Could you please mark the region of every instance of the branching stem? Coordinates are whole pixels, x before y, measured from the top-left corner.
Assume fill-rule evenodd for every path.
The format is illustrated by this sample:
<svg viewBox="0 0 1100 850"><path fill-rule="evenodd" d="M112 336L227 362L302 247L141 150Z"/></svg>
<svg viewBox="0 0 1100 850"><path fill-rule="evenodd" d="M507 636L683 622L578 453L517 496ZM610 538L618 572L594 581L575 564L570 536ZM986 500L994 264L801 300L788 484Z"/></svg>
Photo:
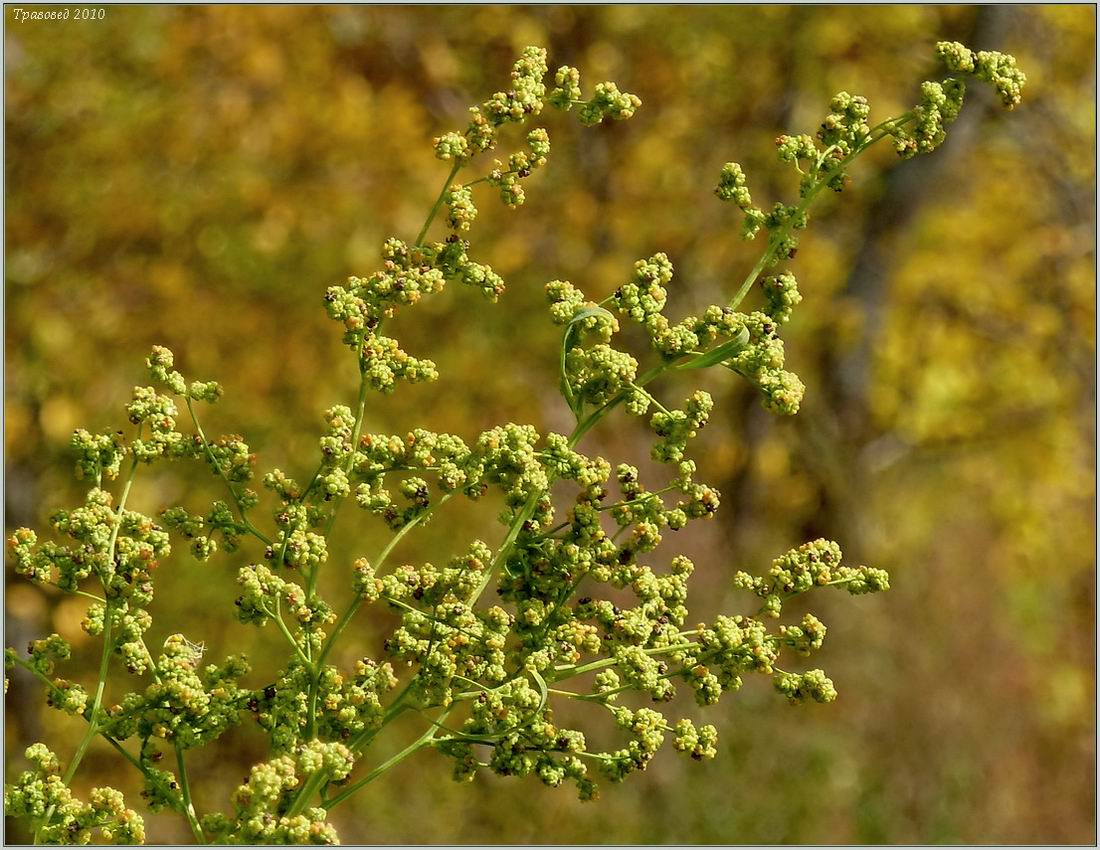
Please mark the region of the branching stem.
<svg viewBox="0 0 1100 850"><path fill-rule="evenodd" d="M429 228L437 214L455 177L462 166L462 162L456 159L452 168L446 179L440 192L423 225L417 236L415 245L418 246L422 245Z"/></svg>
<svg viewBox="0 0 1100 850"><path fill-rule="evenodd" d="M433 724L422 735L402 750L372 770L361 779L346 788L338 794L324 801L323 805L326 810L330 810L351 796L389 770L425 746L429 745L439 730L437 725ZM437 720L441 722L449 712L445 711Z"/></svg>
<svg viewBox="0 0 1100 850"><path fill-rule="evenodd" d="M178 740L174 744L177 760L177 764L181 793L182 808L189 825L195 837L201 844L205 844L206 840L204 835L192 801L189 783L185 764L184 751Z"/></svg>
<svg viewBox="0 0 1100 850"><path fill-rule="evenodd" d="M246 510L239 494L214 455L209 442L200 424L191 398L186 395L185 400L192 423L205 451L210 464L218 475L225 482L240 516L241 520L240 527L248 533L252 535L269 547L272 543L271 539L253 525L247 518Z"/></svg>
<svg viewBox="0 0 1100 850"><path fill-rule="evenodd" d="M905 113L895 118L890 119L872 128L866 140L859 147L819 178L817 182L805 193L797 207L794 215L790 216L784 224L770 235L766 249L753 268L746 277L729 303L730 307L736 309L747 295L763 271L774 263L778 251L793 227L794 222L806 212L816 197L829 183L834 177L841 173L860 155L875 143L891 134L889 130L907 123L914 119L912 113Z"/></svg>

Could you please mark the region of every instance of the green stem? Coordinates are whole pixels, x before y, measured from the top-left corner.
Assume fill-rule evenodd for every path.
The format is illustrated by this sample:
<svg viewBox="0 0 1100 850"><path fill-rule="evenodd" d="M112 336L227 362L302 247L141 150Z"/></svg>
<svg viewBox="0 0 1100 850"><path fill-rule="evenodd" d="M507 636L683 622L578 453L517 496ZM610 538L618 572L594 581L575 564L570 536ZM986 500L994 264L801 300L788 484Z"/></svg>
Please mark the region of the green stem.
<svg viewBox="0 0 1100 850"><path fill-rule="evenodd" d="M414 528L445 503L452 497L453 493L448 493L440 498L438 502L430 506L399 529L380 553L374 565L376 570L380 569L399 542ZM316 664L319 672L336 641L346 628L364 600L357 596L345 611L338 622L333 632L323 647Z"/></svg>
<svg viewBox="0 0 1100 850"><path fill-rule="evenodd" d="M106 682L111 654L113 649L112 638L112 632L111 607L109 602L105 611L104 644L100 664L96 689L88 727L62 779L65 786L69 785L91 742L98 732L98 716L102 703Z"/></svg>
<svg viewBox="0 0 1100 850"><path fill-rule="evenodd" d="M546 677L548 682L558 682L579 675L601 669L616 663L616 658L603 658L583 665L560 668L555 668L553 674ZM668 646L651 648L643 651L647 655L657 655L688 650L700 646L693 642Z"/></svg>
<svg viewBox="0 0 1100 850"><path fill-rule="evenodd" d="M662 412L666 414L671 413L658 399L642 387L636 384L632 383L630 385L631 388L647 397L650 402Z"/></svg>
<svg viewBox="0 0 1100 850"><path fill-rule="evenodd" d="M849 578L839 579L832 580L823 584L816 584L805 590L793 591L784 594L780 597L784 603L789 600L818 588L843 586L857 580L860 576L854 576ZM765 605L759 608L754 616L759 617L767 611L767 606ZM773 585L772 592L774 593L776 589Z"/></svg>
<svg viewBox="0 0 1100 850"><path fill-rule="evenodd" d="M809 207L817 196L835 176L843 172L856 158L877 142L892 134L888 131L913 119L912 113L905 113L895 118L890 119L872 128L866 141L822 176L805 194L798 205L794 214L776 231L770 235L767 247L728 305L735 310L746 296L762 272L774 262L776 254L785 238L789 235L794 223Z"/></svg>
<svg viewBox="0 0 1100 850"><path fill-rule="evenodd" d="M456 160L444 183L442 188L437 198L417 236L415 245L418 246L422 245L425 237L430 226L438 212L450 187L462 164L460 160Z"/></svg>
<svg viewBox="0 0 1100 850"><path fill-rule="evenodd" d="M207 843L192 801L188 778L185 765L183 748L177 739L173 742L176 753L181 792L174 802L174 807L179 809L183 813L194 836L201 845ZM134 759L111 738L107 738L108 742L140 769L149 781L154 781L152 777L138 761ZM145 643L144 638L140 638L140 642L152 665L152 657ZM155 680L158 684L161 680L154 664L151 669Z"/></svg>
<svg viewBox="0 0 1100 850"><path fill-rule="evenodd" d="M109 744L133 766L141 772L145 777L151 781L152 777L148 770L141 763L138 759L133 756L115 739L101 732L100 736Z"/></svg>
<svg viewBox="0 0 1100 850"><path fill-rule="evenodd" d="M328 779L327 771L322 769L311 775L296 796L286 814L288 818L298 816L309 804L311 799Z"/></svg>
<svg viewBox="0 0 1100 850"><path fill-rule="evenodd" d="M619 394L592 413L578 424L570 436L568 444L570 448L574 448L581 438L605 416L611 410L624 400L624 396Z"/></svg>
<svg viewBox="0 0 1100 850"><path fill-rule="evenodd" d="M350 449L344 468L345 475L350 474L359 445L364 422L369 383L366 373L360 363L360 384L358 394L356 413ZM307 737L312 738L315 732L319 683L325 652L322 653L315 667L310 662L306 662L311 672L310 684L308 696ZM308 598L312 600L315 596L320 567L319 563L313 566L309 572L307 589ZM326 524L323 535L327 539L331 533L340 507L344 501L343 497L338 497ZM284 561L286 548L289 537L285 537L280 558L280 564ZM314 482L321 476L324 466L323 461L314 477ZM347 621L342 621L344 628L350 620L350 614ZM315 483L311 480L310 487ZM303 495L303 501L307 491Z"/></svg>
<svg viewBox="0 0 1100 850"><path fill-rule="evenodd" d="M208 440L199 422L190 397L185 397L186 405L193 425L206 453L208 460L218 475L225 482L241 518L241 527L269 547L272 543L271 539L256 528L248 519L240 497L235 487L217 461L213 453Z"/></svg>
<svg viewBox="0 0 1100 850"><path fill-rule="evenodd" d="M184 750L177 739L175 744L178 772L180 781L182 805L184 814L195 837L201 844L205 844L206 840L193 805L184 758Z"/></svg>
<svg viewBox="0 0 1100 850"><path fill-rule="evenodd" d="M625 400L626 392L620 392L616 396L594 411L585 419L579 422L569 438L568 446L573 449L583 436L593 427L600 422L605 415ZM675 368L675 361L669 361L652 367L635 381L634 386L641 388L665 372Z"/></svg>
<svg viewBox="0 0 1100 850"><path fill-rule="evenodd" d="M261 606L262 610L273 620L292 648L293 647L299 658L308 669L312 669L312 663L309 658L305 655L301 647L290 632L281 616L279 601L276 599L276 612L269 611L265 606Z"/></svg>
<svg viewBox="0 0 1100 850"><path fill-rule="evenodd" d="M323 459L317 469L304 489L300 493L296 500L299 503L303 502L317 482L320 478L325 466Z"/></svg>
<svg viewBox="0 0 1100 850"><path fill-rule="evenodd" d="M628 683L609 690L591 694L580 694L550 688L550 692L576 700L601 703L609 706L608 698L636 689L636 685ZM659 679L668 679L685 674L691 669L686 667L657 675ZM717 652L699 657L698 663L702 663L716 656Z"/></svg>
<svg viewBox="0 0 1100 850"><path fill-rule="evenodd" d="M393 597L383 594L380 598L388 604L408 612L416 614L435 624L447 626L456 632L466 635L475 640L479 639L478 635L471 632L458 626L455 626L421 609L415 607Z"/></svg>
<svg viewBox="0 0 1100 850"><path fill-rule="evenodd" d="M674 485L670 485L655 491L651 491L643 494L632 500L622 501L599 507L598 510L603 511L607 511L646 503L659 496L677 489Z"/></svg>
<svg viewBox="0 0 1100 850"><path fill-rule="evenodd" d="M438 727L434 724L408 746L375 768L358 781L323 803L325 809L330 810L345 800L411 755L429 744L438 732ZM450 711L445 711L437 720L441 722Z"/></svg>
<svg viewBox="0 0 1100 850"><path fill-rule="evenodd" d="M25 660L16 656L13 660L16 664L29 672L43 682L48 689L59 697L63 697L63 692L46 676Z"/></svg>
<svg viewBox="0 0 1100 850"><path fill-rule="evenodd" d="M513 546L524 524L534 515L538 502L543 496L545 491L533 491L524 505L515 516L509 526L507 533L490 565L486 570L479 584L474 590L466 602L472 609L484 591L494 578L498 570L511 552Z"/></svg>
<svg viewBox="0 0 1100 850"><path fill-rule="evenodd" d="M116 518L108 544L107 557L107 563L113 574L115 554L122 516L132 487L138 465L136 455L131 464L127 477L120 495L115 514ZM101 577L104 586L105 596L110 597L106 577ZM109 605L109 600L105 600Z"/></svg>
<svg viewBox="0 0 1100 850"><path fill-rule="evenodd" d="M376 728L363 731L350 742L349 747L353 752L360 752L365 749L384 728L398 716L412 707L405 704L417 679L414 675L405 685L388 707L381 722Z"/></svg>
<svg viewBox="0 0 1100 850"><path fill-rule="evenodd" d="M132 755L114 738L102 731L102 729L97 729L97 734L150 782L155 782L154 778L140 761ZM60 698L64 695L51 680L23 659L17 657L13 659L17 665L28 671L37 678L52 692L56 693ZM182 801L177 798L173 804L178 808L182 808ZM81 715L86 721L90 721L90 712L86 712L85 715ZM167 792L167 796L171 798L171 793Z"/></svg>
<svg viewBox="0 0 1100 850"><path fill-rule="evenodd" d="M312 731L316 725L317 702L319 695L319 680L324 668L325 661L331 652L336 642L346 629L363 603L363 599L357 595L344 611L313 665L313 675L311 680L308 704L307 729ZM380 569L399 542L414 528L426 519L437 508L450 499L453 494L449 493L441 497L438 502L430 506L399 529L380 553L375 563L375 570Z"/></svg>
<svg viewBox="0 0 1100 850"><path fill-rule="evenodd" d="M103 648L100 663L95 694L89 720L89 726L62 778L65 785L69 785L87 750L98 729L98 716L102 703L113 645L113 634L112 609L109 587L109 573L101 576L106 599L104 617ZM134 456L115 511L115 521L107 548L107 567L113 575L116 548L123 515L136 474L138 459ZM52 806L46 817L47 824L52 814Z"/></svg>
<svg viewBox="0 0 1100 850"><path fill-rule="evenodd" d="M360 386L358 394L356 414L353 429L350 452L344 466L344 474L349 475L353 466L363 428L365 416L365 411L370 384L367 375L361 370ZM326 524L323 535L327 539L334 526L339 508L344 501L344 497L338 497ZM320 564L316 564L310 571L308 579L308 595L311 600L315 595L317 581L320 569Z"/></svg>
<svg viewBox="0 0 1100 850"><path fill-rule="evenodd" d="M353 753L357 753L368 744L393 720L402 713L405 708L403 704L411 689L414 680L410 680L387 710L380 725L372 730L365 730L348 744ZM300 813L308 804L313 795L328 785L329 779L328 771L322 770L311 776L296 795L288 811L288 816ZM331 803L322 798L322 806L328 807Z"/></svg>
<svg viewBox="0 0 1100 850"><path fill-rule="evenodd" d="M476 185L489 181L490 177L486 175L463 184L463 188L470 188ZM501 176L506 176L519 173L517 169L510 169L508 170L499 172Z"/></svg>

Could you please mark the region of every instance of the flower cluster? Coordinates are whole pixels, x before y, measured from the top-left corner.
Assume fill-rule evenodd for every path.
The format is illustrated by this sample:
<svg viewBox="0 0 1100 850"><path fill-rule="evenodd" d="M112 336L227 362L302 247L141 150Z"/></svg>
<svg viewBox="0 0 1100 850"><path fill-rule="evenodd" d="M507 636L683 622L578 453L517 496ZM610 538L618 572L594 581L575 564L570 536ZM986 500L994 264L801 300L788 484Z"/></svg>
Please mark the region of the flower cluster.
<svg viewBox="0 0 1100 850"><path fill-rule="evenodd" d="M145 837L144 821L134 810L127 808L122 794L113 788L98 787L91 790L88 802L81 801L74 795L60 775L60 765L57 756L40 742L26 749L25 756L34 768L21 773L15 783L5 786L4 807L6 816L23 818L42 825L35 833L36 842L55 844L83 844L96 843L125 845L142 844Z"/></svg>
<svg viewBox="0 0 1100 850"><path fill-rule="evenodd" d="M784 369L783 342L777 337L778 325L787 321L801 298L794 277L788 273L766 279L763 287L769 304L767 313L742 314L730 306L711 305L699 316L689 316L673 324L664 314L667 303L667 286L673 279L673 266L666 255L658 254L635 264L633 279L617 288L607 302L623 319L636 322L647 331L652 347L663 360L660 370L705 368L720 365L744 376L761 391L765 408L786 415L796 413L804 390L799 378ZM563 390L576 414L587 404L599 407L624 402L629 413L640 416L646 414L656 399L642 386L635 357L609 345L620 326L615 316L600 306L587 302L571 284L555 281L546 287L554 322L564 325L562 371ZM654 450L654 459L677 462L683 456L684 438L705 424L711 405L706 393L693 395L684 411L662 409L651 416L650 425L662 440ZM582 346L581 331L599 341L587 348Z"/></svg>
<svg viewBox="0 0 1100 850"><path fill-rule="evenodd" d="M773 562L768 578L753 577L743 571L737 573L734 580L738 587L752 592L764 600L763 612L773 617L779 617L784 599L819 586L841 586L853 595L889 590L889 576L884 570L863 566L854 568L841 565L842 553L836 542L818 539L791 550Z"/></svg>
<svg viewBox="0 0 1100 850"><path fill-rule="evenodd" d="M292 805L296 790L312 777L324 773L339 781L350 773L354 760L346 746L334 743L327 744L314 740L300 746L293 755L285 755L253 767L249 775L233 796L234 814L231 818L218 812L202 818L202 828L216 843L253 844L307 844L332 845L340 843L335 830L327 821L325 809L318 806L295 811L301 807Z"/></svg>
<svg viewBox="0 0 1100 850"><path fill-rule="evenodd" d="M580 122L587 126L601 123L604 119L623 120L631 118L642 103L637 96L620 90L614 82L598 83L590 100L582 100L579 70L566 66L559 68L553 77L555 85L548 97L544 79L547 73L546 50L529 46L513 66L511 88L494 94L485 102L470 109L470 122L464 132L449 132L436 138L434 144L437 159L454 162L455 172L479 153L495 148L500 128L510 123L521 124L541 113L546 103L566 112L577 106ZM504 203L512 208L524 204L525 194L522 182L545 163L550 150L549 135L545 128L535 128L526 135L528 150L515 152L505 160L495 160L493 169L482 179L497 188ZM449 222L454 230L468 230L476 212L467 186L456 185L450 188L444 199L450 209Z"/></svg>
<svg viewBox="0 0 1100 850"><path fill-rule="evenodd" d="M916 124L911 132L906 126L907 121L895 121L885 126L885 130L893 137L896 150L901 157L907 158L919 153L930 153L941 145L946 137L946 129L958 116L962 108L966 85L962 79L947 78L941 82L927 81L921 85L921 99L908 118ZM1012 56L996 52L983 51L973 52L958 42L938 42L936 49L937 55L949 71L971 75L978 80L992 85L1006 108L1011 109L1020 102L1022 88L1027 78L1018 68Z"/></svg>
<svg viewBox="0 0 1100 850"><path fill-rule="evenodd" d="M689 584L697 565L683 554L657 552L691 522L715 517L722 501L717 490L699 480L692 442L715 414L714 399L703 389L690 390L679 407L661 400L660 378L715 368L744 377L761 395L764 407L785 416L797 412L805 388L787 368L779 331L803 300L793 273L767 271L794 255L812 200L825 189L841 190L851 162L872 144L890 137L903 156L935 149L963 103L961 82L925 83L916 109L872 128L865 98L839 93L816 134L780 135L778 157L801 172L798 203L756 207L740 165L725 164L716 194L742 210L746 238L767 232L767 249L731 300L679 319L668 315L674 264L663 252L638 261L611 295L597 303L571 282L555 280L545 286L551 320L560 331L558 388L575 424L567 435L509 422L466 437L417 427L402 435L367 430L368 396L437 377L436 364L405 352L387 325L403 309L457 281L495 302L505 290L501 277L469 255L477 186L487 184L511 207L525 201L524 181L544 165L551 149L547 129L525 127L524 148L498 160L481 177L462 182L457 174L550 104L589 125L632 117L641 101L606 81L584 100L578 70L562 66L549 84L545 50L531 47L513 66L510 86L471 109L467 129L437 137L434 153L452 167L416 239L386 239L377 270L328 289L323 299L359 369L358 403L325 410L316 471L302 483L278 468L262 473L263 496L249 488L258 461L241 435L206 437L195 407L221 398L220 384L185 380L169 350L156 346L145 363L155 387L136 387L125 413L135 432L74 433L77 476L91 483L84 505L50 517L57 541L17 528L7 540L13 569L34 582L89 599L83 629L103 643L97 680L77 683L54 675L71 650L57 634L30 643L27 658L9 649L4 664L40 679L50 705L86 722L83 740L61 775L59 759L39 743L26 752L35 767L5 789L7 812L28 820L38 841L141 841L143 824L112 789L94 789L89 804L76 800L68 786L91 742L100 736L142 773L147 807L180 812L199 843L337 843L328 812L413 752L431 749L452 761L455 779L468 780L482 770L574 787L584 801L597 797L599 780L618 782L646 768L665 743L699 761L717 755L717 730L690 717L740 688L744 675L764 675L789 701L831 702L837 690L822 670L787 670L822 647L827 628L814 614L781 623L785 601L820 588L835 587L856 595L887 590L886 571L844 565L838 544L816 539L777 558L762 576L739 570L732 578L750 606L689 624ZM147 646L156 567L170 554L170 533L182 538L198 562L227 555L237 570L235 617L286 644L287 660L271 681L245 685L251 673L243 655L203 666L204 646L172 633L155 659ZM190 795L185 756L243 721L256 723L271 747L233 796L231 813L198 814ZM496 500L504 533L499 542L463 541L435 564L396 562L392 555L403 538L457 497ZM199 513L171 505L155 520L127 507L136 472L149 463L190 459L203 462L227 495ZM656 481L643 481L639 468L580 450L581 438L620 406L649 425ZM1024 80L1011 57L943 43L938 50L948 67L992 84L1011 107ZM375 650L353 661L333 650L363 607L384 611L394 627ZM379 531L388 541L370 558L329 549L342 501L354 500L366 541ZM421 736L380 764L370 747L390 722L407 711L421 715ZM565 704L588 705L619 740L608 749L590 749L586 733L559 721ZM105 697L111 664L117 661L143 682L117 699ZM321 596L321 571L344 575L345 606ZM161 745L176 752L176 773L159 766ZM738 309L759 282L761 309ZM439 242L427 238L438 216L448 232ZM676 708L677 691L693 694L695 707ZM116 498L105 485L120 476L124 481ZM353 781L357 761L373 767Z"/></svg>
<svg viewBox="0 0 1100 850"><path fill-rule="evenodd" d="M89 491L85 506L70 511L58 510L51 518L52 527L74 541L69 546L48 542L38 545L37 536L28 529L18 529L7 540L15 571L41 584L51 584L64 591L73 592L89 577L96 576L104 587L107 599L90 604L84 623L85 630L94 635L103 631L108 619L116 637L115 651L132 673L145 672L150 660L141 637L152 623L147 608L153 598L153 574L159 563L170 551L168 533L149 518L137 512L114 507L111 494L97 487Z"/></svg>
<svg viewBox="0 0 1100 850"><path fill-rule="evenodd" d="M791 317L794 307L801 303L802 297L798 290L796 277L791 273L786 272L765 278L762 283L762 288L768 303L766 310L767 315L780 324L786 324Z"/></svg>
<svg viewBox="0 0 1100 850"><path fill-rule="evenodd" d="M718 185L714 192L720 200L733 202L744 213L743 236L747 239L754 239L764 223L764 215L760 209L755 206L747 186L747 178L741 166L735 162L727 162L722 166ZM781 135L777 141L781 161L794 161L794 157L789 151L788 137ZM797 158L806 158L809 154L804 154ZM803 136L798 138L808 140L808 137ZM812 139L808 142L812 150Z"/></svg>
<svg viewBox="0 0 1100 850"><path fill-rule="evenodd" d="M974 52L958 42L938 42L936 48L937 55L950 71L971 74L979 80L993 85L1005 106L1010 109L1020 103L1022 88L1026 81L1026 76L1017 66L1015 58L1010 55L994 51L980 51Z"/></svg>
<svg viewBox="0 0 1100 850"><path fill-rule="evenodd" d="M104 475L109 479L117 478L126 449L121 432L98 434L94 435L81 427L74 432L70 444L77 457L76 466L76 475L77 479L92 478L101 483Z"/></svg>
<svg viewBox="0 0 1100 850"><path fill-rule="evenodd" d="M240 721L240 712L250 693L237 684L250 670L245 658L231 656L221 665L207 665L200 670L202 649L176 633L168 637L152 672L154 680L142 693L129 693L120 705L110 708L102 725L104 732L117 740L123 740L136 735L143 740L158 738L187 749L206 744L218 738Z"/></svg>

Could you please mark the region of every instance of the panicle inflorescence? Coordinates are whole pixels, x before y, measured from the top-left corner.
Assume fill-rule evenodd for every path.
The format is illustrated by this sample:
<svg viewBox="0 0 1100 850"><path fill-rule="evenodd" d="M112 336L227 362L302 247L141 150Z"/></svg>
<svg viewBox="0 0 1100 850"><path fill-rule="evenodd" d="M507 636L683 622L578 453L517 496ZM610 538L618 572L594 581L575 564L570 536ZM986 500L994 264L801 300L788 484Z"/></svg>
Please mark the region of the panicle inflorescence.
<svg viewBox="0 0 1100 850"><path fill-rule="evenodd" d="M55 540L18 528L8 538L10 563L20 576L88 600L81 628L103 642L99 677L92 687L56 676L72 649L57 633L5 653L5 669L22 668L45 684L48 705L86 722L85 738L62 776L58 757L38 743L25 753L33 767L4 789L7 813L28 819L39 842L141 842L143 822L112 789L93 789L87 804L75 798L68 785L93 737L102 736L142 773L147 808L180 812L198 840L225 843L337 843L327 812L412 752L429 748L452 761L454 778L467 781L483 770L574 787L582 800L595 799L600 778L616 783L646 768L665 743L699 761L717 755L717 731L673 702L680 690L705 709L758 673L792 702L831 702L838 692L823 671L783 669L821 649L828 629L812 612L782 623L785 602L829 586L858 595L889 589L885 570L844 565L839 545L821 538L789 550L759 574L736 570L731 581L750 606L691 625L688 601L694 561L663 548L691 522L716 516L721 494L697 478L694 443L715 412L715 400L700 387L662 402L654 388L659 378L716 367L745 378L771 412L789 416L798 411L805 387L786 367L781 331L803 300L793 272L773 268L795 256L810 204L824 189L843 190L851 161L874 143L889 137L902 158L936 149L963 105L962 79L925 82L914 110L872 127L867 99L845 92L835 95L816 134L784 134L775 139L778 158L800 172L798 201L757 207L738 163L723 165L716 194L741 209L745 238L767 233L765 252L730 301L678 319L668 315L675 268L664 252L638 260L610 295L596 302L570 281L553 280L544 287L551 320L559 333L559 389L576 426L567 435L509 422L466 436L420 428L389 434L368 430L368 394L437 378L435 363L404 351L388 327L399 312L457 281L495 302L505 291L500 275L470 256L477 186L488 183L510 208L523 204L527 179L546 167L551 142L546 128L525 126L549 104L589 125L632 117L641 101L606 81L585 100L578 70L564 65L549 78L545 51L531 46L514 65L509 86L470 110L467 127L435 138L435 154L452 168L416 239L386 239L377 270L326 290L324 305L355 357L361 384L356 408L335 404L325 411L315 474L299 480L276 468L259 475L265 497L251 489L257 460L242 435L206 436L195 406L221 398L219 383L184 378L168 348L154 347L145 364L154 386L137 386L124 411L133 431L74 432L77 477L90 483L83 505L51 515ZM155 656L148 648L155 570L170 554L170 533L181 537L200 563L231 555L236 571L235 617L287 643L288 659L271 679L253 688L244 655L204 664L205 646L172 633ZM269 739L270 757L255 766L233 795L231 813L197 814L190 796L184 754L214 741L247 719ZM493 496L506 532L497 547L476 539L433 563L391 562L396 545L454 497L480 501ZM130 507L131 484L142 465L188 459L203 462L228 495L195 512L175 504L152 518ZM578 448L584 435L619 405L651 431L651 474ZM1009 108L1018 103L1024 78L1011 57L942 41L936 50L950 71L990 83ZM351 773L385 726L408 710L425 715L422 737L354 782ZM385 611L392 629L372 654L352 658L333 650L363 605ZM371 558L330 548L331 533L342 501L354 500L367 537L382 532L390 541ZM600 750L554 712L565 701L590 705L618 738ZM523 147L494 161L482 176L462 183L457 174L505 139L513 124L523 128ZM107 672L116 660L142 682L116 701L104 699ZM352 599L339 613L318 590L322 569L341 575ZM761 308L738 309L759 281ZM427 238L437 217L448 231L439 242ZM163 749L175 750L176 772L161 765ZM256 556L233 558L247 543ZM118 497L105 487L122 476ZM253 520L263 501L268 522ZM626 330L646 351L632 351Z"/></svg>

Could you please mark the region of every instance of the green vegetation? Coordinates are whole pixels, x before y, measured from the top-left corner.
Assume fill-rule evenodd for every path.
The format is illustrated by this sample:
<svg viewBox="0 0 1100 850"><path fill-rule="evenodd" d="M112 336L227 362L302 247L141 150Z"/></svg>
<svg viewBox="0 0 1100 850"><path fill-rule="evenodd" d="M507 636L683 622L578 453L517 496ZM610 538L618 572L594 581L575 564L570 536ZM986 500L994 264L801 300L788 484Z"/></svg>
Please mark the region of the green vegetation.
<svg viewBox="0 0 1100 850"><path fill-rule="evenodd" d="M146 361L155 387L137 387L126 410L133 430L76 431L77 476L92 486L81 507L49 516L63 546L22 529L12 534L10 564L80 623L6 656L18 682L38 681L59 718L57 756L37 744L27 752L33 767L7 787L8 814L24 814L38 841L139 841L143 822L110 788L77 793L86 756L133 771L119 786L141 789L147 811L172 813L196 840L332 842L341 813L398 778L409 764L439 773L437 753L452 761L455 778L484 782L483 775L534 776L547 786L572 784L584 800L645 768L664 742L699 761L718 755L722 711L703 710L757 672L792 702L834 700L838 691L821 670L792 670L821 647L826 628L800 595L830 585L858 595L888 587L884 570L842 564L839 546L822 538L791 550L760 571L759 547L699 549L719 504L718 487L697 480L696 458L723 464L747 448L724 421L759 423L729 392L733 374L743 377L771 413L791 415L812 398L829 366L804 381L789 371L781 331L817 337L829 298L794 281L794 260L823 247L806 229L811 203L849 185L849 165L884 139L904 158L939 147L962 102L962 79L925 83L917 106L872 125L866 98L836 95L818 133L776 138L780 161L798 169L798 197L767 210L754 205L740 164L721 168L717 193L744 213L743 235L765 242L747 277L719 288L720 267L697 261L675 278L668 253L652 253L648 221L622 235L648 259L621 266L608 288L602 257L583 289L561 279L544 286L555 332L538 331L515 280L540 253L535 231L509 237L496 210L475 206L489 187L511 208L544 191L552 198L574 178L547 165L553 133L557 165L573 128L542 107L574 108L582 126L645 115L639 99L606 82L586 92L574 68L547 75L544 52L529 47L514 68L512 84L474 110L467 129L438 136L434 150L451 170L434 200L407 189L429 215L396 214L406 239L387 238L379 271L327 290L324 302L359 370L355 403L330 407L340 369L315 375L326 423L315 471L299 436L310 424L301 399L254 402L304 365L277 353L286 328L256 326L268 294L243 284L257 269L237 268L244 290L195 295L242 365L220 372L227 385L184 379L170 350L157 345ZM881 368L910 371L875 398L876 418L894 417L903 440L952 439L967 423L933 424L935 409L919 392L925 371L947 376L929 392L961 391L957 354L944 363L901 359L886 345ZM937 50L950 71L990 83L1007 107L1018 101L1022 77L1011 58L943 42ZM889 651L889 636L860 629L858 613L839 609L824 595L817 610L856 658ZM800 440L807 469L829 488L862 473L863 459L846 464L821 432ZM195 767L227 759L253 769L230 801L196 797ZM777 536L795 541L824 534L860 539L840 498L816 520ZM194 243L225 270L249 254L244 243L204 224ZM153 323L138 332L170 343L190 370L215 362L195 350L184 323L165 335ZM553 365L546 391L503 387L497 374L544 361ZM262 476L245 438L208 431L215 401L231 425L276 455ZM219 501L197 505L191 472L204 466L220 481ZM483 165L483 151L513 144L511 126L539 118L549 129L523 127L520 150ZM734 518L774 526L788 497L780 483L775 505ZM198 613L153 590L154 578L211 606ZM765 469L782 468L784 451L764 442L750 456ZM560 205L546 223L566 245L576 222ZM463 294L437 298L446 284L465 284L500 307L482 307ZM896 498L896 510L914 510L908 540L934 512ZM429 383L465 373L469 393L433 390ZM826 362L844 350L842 335L819 339ZM170 554L169 536L185 544L200 565ZM395 104L375 117L407 133ZM997 156L996 132L982 134L985 163ZM692 573L710 598L686 603ZM776 799L803 800L806 789L773 788ZM497 533L479 517L482 504L506 526ZM822 758L837 765L844 757L822 738ZM578 136L574 155L581 171L590 142ZM467 238L478 231L497 235L475 251ZM238 582L207 579L223 563ZM429 330L443 320L459 347ZM225 630L234 610L239 623L261 631ZM70 682L54 675L71 655ZM420 355L438 341L438 365ZM56 403L43 422L66 418ZM755 195L781 194L764 180ZM502 334L494 310L518 335ZM271 292L282 305L302 296ZM886 442L887 459L906 450ZM750 296L761 308L737 311ZM924 356L950 355L942 343Z"/></svg>

